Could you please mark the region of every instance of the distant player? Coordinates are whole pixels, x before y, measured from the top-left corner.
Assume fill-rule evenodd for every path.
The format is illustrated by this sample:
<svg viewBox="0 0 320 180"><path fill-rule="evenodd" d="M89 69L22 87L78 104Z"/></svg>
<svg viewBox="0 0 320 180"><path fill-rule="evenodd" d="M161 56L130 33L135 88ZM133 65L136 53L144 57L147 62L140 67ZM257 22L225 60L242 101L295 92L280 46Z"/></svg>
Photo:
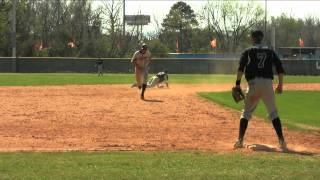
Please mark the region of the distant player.
<svg viewBox="0 0 320 180"><path fill-rule="evenodd" d="M97 68L97 72L98 76L103 76L103 60L100 59L96 61L96 65L95 65Z"/></svg>
<svg viewBox="0 0 320 180"><path fill-rule="evenodd" d="M168 71L166 70L163 71L158 73L151 78L147 84L147 87L150 88L157 86L158 88L163 87L161 84L165 84L168 89L169 87L168 82L169 78L168 75Z"/></svg>
<svg viewBox="0 0 320 180"><path fill-rule="evenodd" d="M135 72L136 82L139 89L141 89L140 99L144 100L144 95L147 85L148 73L149 65L151 61L151 55L146 44L141 45L141 49L135 52L131 60L135 67Z"/></svg>
<svg viewBox="0 0 320 180"><path fill-rule="evenodd" d="M278 76L279 83L275 90L278 94L282 93L283 87L283 82L284 70L282 64L280 60L274 51L263 46L261 44L263 37L263 32L259 30L251 32L251 38L253 46L244 51L241 56L238 70L236 84L236 88L241 89L240 84L243 73L245 73L245 77L248 83L248 88L245 100L245 104L240 121L239 135L238 139L234 145L234 149L244 147L243 142L248 123L260 99L264 102L268 113L268 117L272 122L274 128L277 134L279 142L279 145L282 150L286 150L286 143L282 131L281 123L276 106L274 93L273 86L273 72L272 68L275 66Z"/></svg>

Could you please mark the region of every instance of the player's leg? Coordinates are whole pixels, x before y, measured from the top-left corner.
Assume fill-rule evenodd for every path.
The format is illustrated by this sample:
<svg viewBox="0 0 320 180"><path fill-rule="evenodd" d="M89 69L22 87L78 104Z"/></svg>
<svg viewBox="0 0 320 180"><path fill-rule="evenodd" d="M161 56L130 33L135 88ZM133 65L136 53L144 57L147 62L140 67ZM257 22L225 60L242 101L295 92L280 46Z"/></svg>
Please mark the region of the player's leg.
<svg viewBox="0 0 320 180"><path fill-rule="evenodd" d="M152 79L152 80L149 85L150 88L155 87L157 85L158 85L159 82L159 78L156 76L155 75Z"/></svg>
<svg viewBox="0 0 320 180"><path fill-rule="evenodd" d="M287 145L285 140L283 136L281 122L279 117L274 119L273 118L272 123L274 128L277 134L279 142L279 146L282 150L286 150L287 149Z"/></svg>
<svg viewBox="0 0 320 180"><path fill-rule="evenodd" d="M238 139L235 144L234 147L235 148L240 148L244 147L244 137L248 124L248 120L244 118L242 118L240 119L239 132Z"/></svg>
<svg viewBox="0 0 320 180"><path fill-rule="evenodd" d="M143 101L144 99L144 95L147 85L148 71L147 73L148 69L146 68L145 67L142 71L142 84L141 95L140 97Z"/></svg>
<svg viewBox="0 0 320 180"><path fill-rule="evenodd" d="M136 87L138 87L137 83L133 83L131 86L131 88Z"/></svg>
<svg viewBox="0 0 320 180"><path fill-rule="evenodd" d="M153 77L149 80L148 80L147 84L147 88L150 88L153 80L155 78Z"/></svg>
<svg viewBox="0 0 320 180"><path fill-rule="evenodd" d="M258 88L252 83L250 84L249 82L249 85L244 102L245 103L240 120L239 128L239 132L238 139L234 145L234 148L242 148L243 146L244 138L245 134L248 124L248 122L251 118L252 114L256 108L258 103L260 99L260 93Z"/></svg>
<svg viewBox="0 0 320 180"><path fill-rule="evenodd" d="M158 77L157 87L159 88L163 88L164 87L163 83L164 85L164 80L159 78Z"/></svg>
<svg viewBox="0 0 320 180"><path fill-rule="evenodd" d="M141 76L142 72L141 74L141 68L135 67L135 76L137 85L139 89L141 89L142 83L140 82L142 82L141 78L142 74Z"/></svg>
<svg viewBox="0 0 320 180"><path fill-rule="evenodd" d="M102 65L98 65L98 76L103 76L102 71Z"/></svg>
<svg viewBox="0 0 320 180"><path fill-rule="evenodd" d="M265 85L265 87L263 92L262 99L265 105L268 112L268 117L272 122L274 128L276 132L279 142L280 148L282 149L286 149L286 145L283 134L282 129L281 121L279 117L278 112L276 107L275 98L274 92L271 80L266 80Z"/></svg>
<svg viewBox="0 0 320 180"><path fill-rule="evenodd" d="M147 83L147 88L152 88L153 86L152 87L153 83L153 82L156 76L155 76L151 77L151 78Z"/></svg>

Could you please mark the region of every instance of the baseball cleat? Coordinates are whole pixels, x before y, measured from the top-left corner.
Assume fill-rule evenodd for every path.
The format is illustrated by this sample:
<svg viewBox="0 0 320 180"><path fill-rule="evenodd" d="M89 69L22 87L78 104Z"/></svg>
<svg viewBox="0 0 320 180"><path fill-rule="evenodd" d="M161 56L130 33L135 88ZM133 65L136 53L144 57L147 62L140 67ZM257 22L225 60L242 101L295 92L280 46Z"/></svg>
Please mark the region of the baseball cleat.
<svg viewBox="0 0 320 180"><path fill-rule="evenodd" d="M240 139L236 141L234 145L234 149L244 148L244 145L243 140Z"/></svg>
<svg viewBox="0 0 320 180"><path fill-rule="evenodd" d="M141 100L144 100L144 96L142 94L140 97Z"/></svg>
<svg viewBox="0 0 320 180"><path fill-rule="evenodd" d="M136 87L137 87L137 84L135 83L131 85L131 88Z"/></svg>
<svg viewBox="0 0 320 180"><path fill-rule="evenodd" d="M288 150L286 142L283 140L279 140L279 148L283 151L287 151Z"/></svg>

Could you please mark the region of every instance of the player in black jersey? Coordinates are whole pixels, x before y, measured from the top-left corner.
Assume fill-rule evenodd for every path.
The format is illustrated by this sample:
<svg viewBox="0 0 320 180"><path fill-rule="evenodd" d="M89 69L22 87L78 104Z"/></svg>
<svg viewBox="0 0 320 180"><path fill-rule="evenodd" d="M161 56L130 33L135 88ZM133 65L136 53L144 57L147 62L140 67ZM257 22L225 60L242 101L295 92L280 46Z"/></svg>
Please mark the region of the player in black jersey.
<svg viewBox="0 0 320 180"><path fill-rule="evenodd" d="M95 67L97 67L97 72L98 76L103 76L103 60L100 59L96 61Z"/></svg>
<svg viewBox="0 0 320 180"><path fill-rule="evenodd" d="M262 46L263 32L259 30L251 32L251 38L253 46L247 49L243 52L241 56L237 75L236 86L238 88L240 88L241 79L244 72L246 81L248 82L248 89L246 95L244 108L242 114L240 121L239 136L234 146L235 149L244 147L244 137L247 127L249 121L253 112L259 103L260 99L262 99L267 109L269 118L272 122L274 128L277 134L279 142L279 145L282 150L286 150L286 143L283 136L280 118L279 118L276 106L275 101L273 86L273 66L275 66L278 76L279 83L275 90L278 94L282 93L284 70L282 64L280 60L274 51L266 47Z"/></svg>

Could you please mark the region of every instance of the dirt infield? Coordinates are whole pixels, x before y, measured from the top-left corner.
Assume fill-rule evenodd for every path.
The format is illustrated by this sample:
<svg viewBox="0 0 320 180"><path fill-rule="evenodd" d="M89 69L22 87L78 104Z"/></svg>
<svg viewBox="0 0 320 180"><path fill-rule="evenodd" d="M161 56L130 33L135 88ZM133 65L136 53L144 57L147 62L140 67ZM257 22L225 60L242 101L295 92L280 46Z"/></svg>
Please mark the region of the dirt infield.
<svg viewBox="0 0 320 180"><path fill-rule="evenodd" d="M195 92L204 91L219 91L230 90L232 85L228 84L221 85L171 85L171 89L151 89L146 92L146 101L140 101L138 90L127 85L85 85L26 87L0 87L0 151L66 151L77 150L82 151L117 150L152 151L199 150L219 152L231 152L234 141L237 137L240 112L222 107L197 96ZM265 150L273 150L269 147L277 146L277 139L271 124L255 118L249 124L246 140L247 144L257 144ZM289 148L298 153L303 152L320 154L320 132L309 134L283 129L289 145ZM283 88L287 89L320 90L320 84L288 84Z"/></svg>

